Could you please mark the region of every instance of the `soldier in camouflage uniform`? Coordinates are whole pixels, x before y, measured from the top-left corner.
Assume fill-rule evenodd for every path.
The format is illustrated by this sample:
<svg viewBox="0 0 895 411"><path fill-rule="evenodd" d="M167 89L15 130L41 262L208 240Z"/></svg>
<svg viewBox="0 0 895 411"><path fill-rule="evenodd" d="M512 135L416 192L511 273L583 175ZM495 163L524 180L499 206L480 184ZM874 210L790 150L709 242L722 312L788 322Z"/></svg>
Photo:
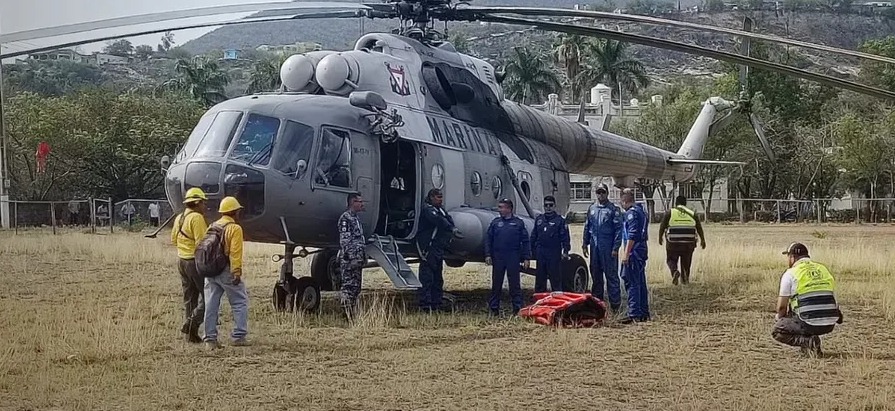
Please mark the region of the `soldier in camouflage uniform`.
<svg viewBox="0 0 895 411"><path fill-rule="evenodd" d="M356 314L357 302L361 290L362 276L362 268L366 261L365 250L365 240L361 224L356 214L365 210L364 201L360 194L353 193L348 195L348 209L341 216L338 221L340 248L340 266L342 279L341 296L341 305L349 320L353 320Z"/></svg>

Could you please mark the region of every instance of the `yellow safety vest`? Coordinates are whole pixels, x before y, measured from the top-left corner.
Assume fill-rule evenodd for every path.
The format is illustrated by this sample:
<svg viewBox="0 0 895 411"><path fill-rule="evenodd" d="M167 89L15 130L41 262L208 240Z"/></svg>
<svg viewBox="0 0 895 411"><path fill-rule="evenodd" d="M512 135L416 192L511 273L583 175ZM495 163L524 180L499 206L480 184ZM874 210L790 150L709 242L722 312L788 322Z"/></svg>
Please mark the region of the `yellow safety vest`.
<svg viewBox="0 0 895 411"><path fill-rule="evenodd" d="M840 312L834 295L835 281L829 270L822 264L806 260L797 263L790 272L796 284L796 294L790 297L790 307L793 313L806 323L813 326L827 326L835 324L839 320Z"/></svg>
<svg viewBox="0 0 895 411"><path fill-rule="evenodd" d="M669 244L696 244L697 237L695 212L683 206L678 206L670 210L670 217L666 239Z"/></svg>

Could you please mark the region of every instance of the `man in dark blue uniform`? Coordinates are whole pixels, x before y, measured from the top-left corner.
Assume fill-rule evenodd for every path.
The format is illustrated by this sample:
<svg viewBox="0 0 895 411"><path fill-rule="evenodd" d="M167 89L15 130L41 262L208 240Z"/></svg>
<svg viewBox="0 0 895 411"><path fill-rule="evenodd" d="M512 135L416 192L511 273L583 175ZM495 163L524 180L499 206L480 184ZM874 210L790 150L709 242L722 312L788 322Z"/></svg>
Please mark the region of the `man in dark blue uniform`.
<svg viewBox="0 0 895 411"><path fill-rule="evenodd" d="M635 204L634 192L630 189L624 189L621 198L621 205L625 209L623 237L625 243L622 258L622 276L624 280L628 299L628 318L620 322L625 324L648 321L650 317L648 301L648 293L645 270L648 257L647 243L648 239L648 221L647 216L641 204Z"/></svg>
<svg viewBox="0 0 895 411"><path fill-rule="evenodd" d="M621 297L620 282L618 274L618 251L621 245L622 231L622 212L620 208L608 200L608 185L602 183L596 188L597 201L589 208L583 234L583 257L590 257L590 270L592 278L592 296L604 301L604 286L608 293L608 301L613 312L617 312L621 305Z"/></svg>
<svg viewBox="0 0 895 411"><path fill-rule="evenodd" d="M442 208L443 200L443 193L438 189L433 188L428 193L420 217L420 224L416 240L421 259L419 276L422 286L419 292L419 305L421 310L431 311L441 309L443 290L443 262L445 251L454 237L462 238L459 231L455 226L451 216Z"/></svg>
<svg viewBox="0 0 895 411"><path fill-rule="evenodd" d="M535 285L535 292L547 292L546 284L549 277L551 291L563 291L561 270L563 259L567 259L570 248L570 237L568 227L564 218L555 212L555 200L553 196L546 196L544 200L544 213L538 216L535 221L535 226L531 236L531 245L537 264L537 269Z"/></svg>
<svg viewBox="0 0 895 411"><path fill-rule="evenodd" d="M508 280L514 316L522 309L523 300L520 275L520 263L525 269L529 269L530 251L529 233L522 220L513 214L513 202L508 199L501 199L498 205L499 217L495 218L489 226L485 243L485 250L486 264L492 265L492 287L489 302L489 307L492 315L499 315L499 307L504 275Z"/></svg>

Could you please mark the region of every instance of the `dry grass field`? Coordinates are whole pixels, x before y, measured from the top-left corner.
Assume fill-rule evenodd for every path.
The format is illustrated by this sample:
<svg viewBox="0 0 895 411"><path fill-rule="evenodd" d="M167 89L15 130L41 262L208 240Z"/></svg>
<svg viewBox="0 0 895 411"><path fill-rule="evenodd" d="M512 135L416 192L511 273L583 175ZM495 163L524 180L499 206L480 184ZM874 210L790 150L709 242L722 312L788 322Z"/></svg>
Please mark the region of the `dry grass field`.
<svg viewBox="0 0 895 411"><path fill-rule="evenodd" d="M735 409L758 410L895 409L895 278L893 274L893 226L707 226L709 248L697 251L691 285L673 286L664 264L664 249L657 244L654 224L648 273L653 322L626 326L611 321L595 329L552 329L515 318L489 320L484 302L490 280L487 267L477 264L446 270L447 289L459 296L459 313L426 315L414 312L415 298L391 290L385 275L372 270L365 274L363 299L366 311L360 325L350 329L336 313L336 295L327 292L321 315L307 316L274 313L269 298L278 267L269 257L280 247L249 244L246 273L250 296L250 347L229 347L211 353L181 340L180 284L174 266L175 252L163 235L151 240L136 234L92 235L70 232L54 236L44 232L0 233L0 410L351 409L355 410L554 409ZM805 241L816 259L829 264L837 278L846 322L824 340L825 358L803 360L796 349L776 344L770 337L778 279L786 264L780 251L793 241ZM228 336L232 322L225 302L220 332ZM579 247L581 226L574 226L574 249ZM530 295L534 280L527 276L522 283ZM307 270L308 261L299 261L296 270Z"/></svg>

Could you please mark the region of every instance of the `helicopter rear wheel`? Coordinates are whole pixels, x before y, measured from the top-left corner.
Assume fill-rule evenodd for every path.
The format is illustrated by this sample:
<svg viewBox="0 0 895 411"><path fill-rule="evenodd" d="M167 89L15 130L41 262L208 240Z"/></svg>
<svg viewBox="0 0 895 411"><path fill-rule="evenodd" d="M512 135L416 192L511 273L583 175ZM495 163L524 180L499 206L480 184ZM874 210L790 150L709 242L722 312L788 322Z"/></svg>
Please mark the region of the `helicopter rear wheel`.
<svg viewBox="0 0 895 411"><path fill-rule="evenodd" d="M341 276L340 265L338 259L338 249L326 249L315 254L311 263L311 276L316 282L321 290L326 291L338 291L341 287Z"/></svg>

